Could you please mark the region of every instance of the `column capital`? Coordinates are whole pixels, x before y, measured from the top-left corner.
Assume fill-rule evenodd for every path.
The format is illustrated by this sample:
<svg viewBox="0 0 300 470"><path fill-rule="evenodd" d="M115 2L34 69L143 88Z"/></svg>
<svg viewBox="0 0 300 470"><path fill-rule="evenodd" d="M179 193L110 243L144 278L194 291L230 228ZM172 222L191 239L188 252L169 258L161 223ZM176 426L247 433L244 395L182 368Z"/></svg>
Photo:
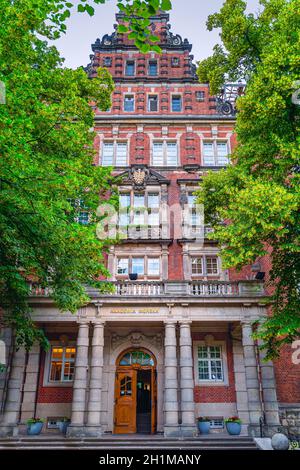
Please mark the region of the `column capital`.
<svg viewBox="0 0 300 470"><path fill-rule="evenodd" d="M93 319L91 322L91 323L94 327L99 326L105 326L106 321L102 319Z"/></svg>
<svg viewBox="0 0 300 470"><path fill-rule="evenodd" d="M167 319L168 320L164 320L164 325L167 326L172 326L172 325L176 326L178 322L179 321L175 320Z"/></svg>
<svg viewBox="0 0 300 470"><path fill-rule="evenodd" d="M179 324L180 328L182 326L190 326L192 324L192 320L188 320L188 319L186 320L179 320Z"/></svg>
<svg viewBox="0 0 300 470"><path fill-rule="evenodd" d="M77 324L79 324L79 327L85 326L89 326L90 322L90 320L86 318L78 318L77 320Z"/></svg>

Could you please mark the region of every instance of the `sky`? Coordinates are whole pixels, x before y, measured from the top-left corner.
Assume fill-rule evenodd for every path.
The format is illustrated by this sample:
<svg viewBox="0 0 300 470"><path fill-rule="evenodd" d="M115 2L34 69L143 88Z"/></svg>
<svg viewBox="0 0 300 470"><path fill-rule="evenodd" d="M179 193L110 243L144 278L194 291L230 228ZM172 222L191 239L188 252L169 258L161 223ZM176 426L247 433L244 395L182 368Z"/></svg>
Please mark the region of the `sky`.
<svg viewBox="0 0 300 470"><path fill-rule="evenodd" d="M54 43L65 60L65 66L73 68L80 66L86 66L89 62L89 56L92 52L91 45L99 37L113 32L113 25L115 22L116 6L117 0L107 0L107 3L103 5L95 5L95 14L92 18L86 14L74 12L69 20L67 24L67 33L61 38ZM209 32L206 28L206 22L208 15L218 11L222 5L224 0L172 0L173 8L170 12L170 22L172 26L171 31L175 34L180 34L183 38L187 38L193 45L192 53L196 60L203 59L211 55L212 49L215 44L219 42L218 31ZM258 11L258 0L248 0L248 10L252 12Z"/></svg>

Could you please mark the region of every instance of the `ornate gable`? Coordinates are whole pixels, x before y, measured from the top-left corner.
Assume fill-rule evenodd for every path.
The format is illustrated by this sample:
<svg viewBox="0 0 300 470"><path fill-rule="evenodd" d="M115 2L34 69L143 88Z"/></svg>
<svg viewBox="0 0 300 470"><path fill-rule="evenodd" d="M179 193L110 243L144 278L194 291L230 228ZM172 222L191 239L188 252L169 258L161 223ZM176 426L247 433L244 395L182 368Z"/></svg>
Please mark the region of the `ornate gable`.
<svg viewBox="0 0 300 470"><path fill-rule="evenodd" d="M147 185L166 185L170 184L170 181L159 173L145 165L132 165L129 169L117 176L119 180L120 177L122 179L122 183L130 185L136 190L143 191Z"/></svg>

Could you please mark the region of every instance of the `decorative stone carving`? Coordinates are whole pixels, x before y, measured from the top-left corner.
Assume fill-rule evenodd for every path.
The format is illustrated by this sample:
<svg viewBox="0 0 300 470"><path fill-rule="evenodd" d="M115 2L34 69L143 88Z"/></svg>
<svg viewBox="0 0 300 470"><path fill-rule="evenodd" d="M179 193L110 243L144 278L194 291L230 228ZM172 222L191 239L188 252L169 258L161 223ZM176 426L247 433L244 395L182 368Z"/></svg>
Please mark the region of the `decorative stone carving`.
<svg viewBox="0 0 300 470"><path fill-rule="evenodd" d="M145 165L132 165L131 168L117 177L123 179L123 183L126 184L132 185L134 190L141 191L145 190L147 185L168 185L169 181L163 176L157 172L149 168Z"/></svg>
<svg viewBox="0 0 300 470"><path fill-rule="evenodd" d="M140 332L136 331L137 332L132 332L126 336L121 336L115 333L112 334L111 339L111 343L112 351L123 344L130 343L134 347L141 347L145 341L152 344L161 350L162 344L162 338L160 334L158 334L151 336L147 336Z"/></svg>

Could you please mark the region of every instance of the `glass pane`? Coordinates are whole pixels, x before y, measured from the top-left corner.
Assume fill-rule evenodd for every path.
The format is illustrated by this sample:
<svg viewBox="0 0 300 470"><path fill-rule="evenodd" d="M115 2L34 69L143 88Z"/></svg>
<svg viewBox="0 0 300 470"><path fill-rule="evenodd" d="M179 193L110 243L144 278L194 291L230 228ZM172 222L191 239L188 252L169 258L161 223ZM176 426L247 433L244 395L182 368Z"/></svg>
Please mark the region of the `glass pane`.
<svg viewBox="0 0 300 470"><path fill-rule="evenodd" d="M128 112L130 112L134 111L134 97L132 96L125 96L124 105L124 110Z"/></svg>
<svg viewBox="0 0 300 470"><path fill-rule="evenodd" d="M51 361L50 376L50 381L61 381L62 363L61 361Z"/></svg>
<svg viewBox="0 0 300 470"><path fill-rule="evenodd" d="M131 355L132 354L128 353L124 355L120 362L120 365L130 365L131 363Z"/></svg>
<svg viewBox="0 0 300 470"><path fill-rule="evenodd" d="M177 143L167 143L167 163L166 161L167 166L177 166L178 161L177 152Z"/></svg>
<svg viewBox="0 0 300 470"><path fill-rule="evenodd" d="M155 193L149 193L148 196L148 208L159 208L159 194Z"/></svg>
<svg viewBox="0 0 300 470"><path fill-rule="evenodd" d="M182 103L181 96L173 96L172 99L172 111L175 112L180 112L182 109Z"/></svg>
<svg viewBox="0 0 300 470"><path fill-rule="evenodd" d="M149 227L158 227L160 223L160 219L159 212L152 212L148 214L148 223Z"/></svg>
<svg viewBox="0 0 300 470"><path fill-rule="evenodd" d="M149 62L149 75L152 76L156 76L157 74L157 63L156 61L153 61Z"/></svg>
<svg viewBox="0 0 300 470"><path fill-rule="evenodd" d="M143 194L134 194L134 207L136 208L145 207L145 198Z"/></svg>
<svg viewBox="0 0 300 470"><path fill-rule="evenodd" d="M223 380L222 363L220 360L212 360L211 363L211 379L214 380Z"/></svg>
<svg viewBox="0 0 300 470"><path fill-rule="evenodd" d="M126 208L130 207L130 193L121 193L119 196L119 203L121 208Z"/></svg>
<svg viewBox="0 0 300 470"><path fill-rule="evenodd" d="M128 76L134 76L135 66L134 61L127 61L126 64L125 74Z"/></svg>
<svg viewBox="0 0 300 470"><path fill-rule="evenodd" d="M75 359L76 349L74 348L66 348L65 353L65 357L66 359L70 359L74 360Z"/></svg>
<svg viewBox="0 0 300 470"><path fill-rule="evenodd" d="M148 258L148 275L159 275L160 271L160 259L158 258Z"/></svg>
<svg viewBox="0 0 300 470"><path fill-rule="evenodd" d="M65 381L69 381L73 380L74 374L75 365L74 362L67 362L64 364L64 368L62 380Z"/></svg>
<svg viewBox="0 0 300 470"><path fill-rule="evenodd" d="M128 396L132 395L132 381L131 377L127 376L122 379L120 383L120 395L123 396Z"/></svg>
<svg viewBox="0 0 300 470"><path fill-rule="evenodd" d="M154 143L153 146L153 165L158 166L162 166L164 165L163 150L163 144L161 143Z"/></svg>
<svg viewBox="0 0 300 470"><path fill-rule="evenodd" d="M113 143L104 143L103 145L102 164L104 166L112 166L113 164Z"/></svg>
<svg viewBox="0 0 300 470"><path fill-rule="evenodd" d="M129 263L129 262L128 258L119 258L117 261L117 274L122 275L127 275L129 271L128 267Z"/></svg>
<svg viewBox="0 0 300 470"><path fill-rule="evenodd" d="M144 274L144 258L132 258L132 273L143 274Z"/></svg>
<svg viewBox="0 0 300 470"><path fill-rule="evenodd" d="M155 96L149 96L148 101L148 111L157 111L158 109L158 98L155 94Z"/></svg>
<svg viewBox="0 0 300 470"><path fill-rule="evenodd" d="M134 212L133 220L133 224L137 226L144 225L145 221L145 216L144 211L136 210Z"/></svg>
<svg viewBox="0 0 300 470"><path fill-rule="evenodd" d="M210 166L214 166L215 162L214 155L214 150L213 143L211 142L204 142L203 147L203 157L204 165Z"/></svg>
<svg viewBox="0 0 300 470"><path fill-rule="evenodd" d="M217 346L211 346L210 349L210 357L213 358L221 358L221 347Z"/></svg>
<svg viewBox="0 0 300 470"><path fill-rule="evenodd" d="M190 207L194 207L196 204L196 196L191 193L189 193L188 196L188 204Z"/></svg>
<svg viewBox="0 0 300 470"><path fill-rule="evenodd" d="M89 221L89 212L85 211L80 211L78 215L78 219L77 219L79 224L84 225L88 225Z"/></svg>
<svg viewBox="0 0 300 470"><path fill-rule="evenodd" d="M202 258L200 257L196 258L192 258L192 274L197 274L199 275L203 274L203 267Z"/></svg>
<svg viewBox="0 0 300 470"><path fill-rule="evenodd" d="M199 363L198 369L199 375L199 379L202 380L209 380L209 366L208 361L206 361L200 360Z"/></svg>
<svg viewBox="0 0 300 470"><path fill-rule="evenodd" d="M217 257L207 257L206 260L207 274L213 275L217 275L218 273L218 264Z"/></svg>
<svg viewBox="0 0 300 470"><path fill-rule="evenodd" d="M116 165L119 166L126 166L127 164L127 144L125 143L117 143L116 148Z"/></svg>
<svg viewBox="0 0 300 470"><path fill-rule="evenodd" d="M198 357L201 358L208 358L208 348L205 346L199 346L198 349Z"/></svg>

